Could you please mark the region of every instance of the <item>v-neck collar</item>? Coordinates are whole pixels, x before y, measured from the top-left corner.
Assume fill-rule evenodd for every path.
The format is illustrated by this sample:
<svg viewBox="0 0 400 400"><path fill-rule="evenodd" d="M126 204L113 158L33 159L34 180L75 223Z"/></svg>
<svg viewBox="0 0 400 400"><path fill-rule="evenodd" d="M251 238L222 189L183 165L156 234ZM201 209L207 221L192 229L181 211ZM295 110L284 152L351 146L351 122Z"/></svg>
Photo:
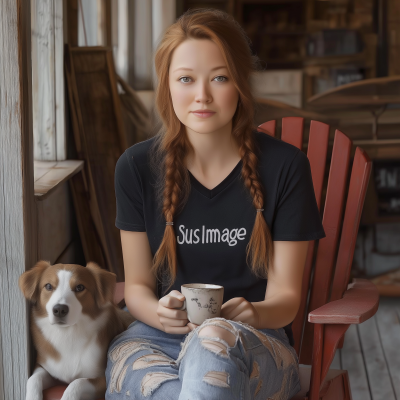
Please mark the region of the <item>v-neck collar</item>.
<svg viewBox="0 0 400 400"><path fill-rule="evenodd" d="M238 176L241 171L242 164L244 163L240 160L230 173L216 186L211 190L207 188L199 182L189 170L188 170L191 182L192 187L202 194L206 197L210 199L214 197L223 190Z"/></svg>

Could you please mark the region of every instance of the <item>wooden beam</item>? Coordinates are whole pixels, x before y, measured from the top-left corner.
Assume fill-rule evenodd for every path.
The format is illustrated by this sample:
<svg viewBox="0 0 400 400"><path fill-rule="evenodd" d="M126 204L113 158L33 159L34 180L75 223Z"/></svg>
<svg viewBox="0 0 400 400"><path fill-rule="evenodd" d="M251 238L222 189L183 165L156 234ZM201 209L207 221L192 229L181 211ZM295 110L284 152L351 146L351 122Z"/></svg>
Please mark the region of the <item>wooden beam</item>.
<svg viewBox="0 0 400 400"><path fill-rule="evenodd" d="M1 189L0 202L0 325L0 400L25 399L26 385L33 359L29 357L30 341L27 303L18 288L18 279L23 272L31 267L36 260L36 246L35 239L36 219L34 210L33 181L33 150L31 89L32 81L31 58L31 13L30 0L0 0L0 88L0 108L1 112L0 125L0 185Z"/></svg>
<svg viewBox="0 0 400 400"><path fill-rule="evenodd" d="M66 42L72 47L78 46L78 0L64 0L66 3L66 19L64 19L64 23L66 23L67 27L67 38Z"/></svg>
<svg viewBox="0 0 400 400"><path fill-rule="evenodd" d="M31 0L32 10L32 45L33 115L34 145L34 159L39 160L66 160L66 155L64 95L63 50L64 37L63 32L63 0Z"/></svg>

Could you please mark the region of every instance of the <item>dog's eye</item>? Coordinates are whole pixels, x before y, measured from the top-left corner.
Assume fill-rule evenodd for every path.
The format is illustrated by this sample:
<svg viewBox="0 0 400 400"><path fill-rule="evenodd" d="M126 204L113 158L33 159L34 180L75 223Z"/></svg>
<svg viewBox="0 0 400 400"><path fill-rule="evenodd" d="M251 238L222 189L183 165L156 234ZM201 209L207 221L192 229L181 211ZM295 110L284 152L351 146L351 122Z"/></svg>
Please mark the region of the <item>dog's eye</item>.
<svg viewBox="0 0 400 400"><path fill-rule="evenodd" d="M49 283L48 282L45 286L46 290L51 291L52 289L52 285Z"/></svg>
<svg viewBox="0 0 400 400"><path fill-rule="evenodd" d="M84 290L85 289L84 285L80 284L78 285L77 285L75 290L77 291L75 292L79 292Z"/></svg>

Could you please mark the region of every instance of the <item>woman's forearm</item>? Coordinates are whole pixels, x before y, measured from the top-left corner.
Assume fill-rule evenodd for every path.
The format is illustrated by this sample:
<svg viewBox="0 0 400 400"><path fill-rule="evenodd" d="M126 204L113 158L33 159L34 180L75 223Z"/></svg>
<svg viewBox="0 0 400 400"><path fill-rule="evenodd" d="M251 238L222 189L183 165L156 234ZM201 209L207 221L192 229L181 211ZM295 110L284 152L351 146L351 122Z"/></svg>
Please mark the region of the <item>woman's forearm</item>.
<svg viewBox="0 0 400 400"><path fill-rule="evenodd" d="M160 321L157 313L158 303L158 298L152 290L146 286L142 285L131 285L129 286L125 286L125 303L131 315L138 320L157 329L164 331L164 329Z"/></svg>
<svg viewBox="0 0 400 400"><path fill-rule="evenodd" d="M256 329L277 329L287 325L293 321L297 313L299 305L299 301L297 297L289 293L287 294L280 294L259 302L253 302L251 303L259 314L259 327Z"/></svg>

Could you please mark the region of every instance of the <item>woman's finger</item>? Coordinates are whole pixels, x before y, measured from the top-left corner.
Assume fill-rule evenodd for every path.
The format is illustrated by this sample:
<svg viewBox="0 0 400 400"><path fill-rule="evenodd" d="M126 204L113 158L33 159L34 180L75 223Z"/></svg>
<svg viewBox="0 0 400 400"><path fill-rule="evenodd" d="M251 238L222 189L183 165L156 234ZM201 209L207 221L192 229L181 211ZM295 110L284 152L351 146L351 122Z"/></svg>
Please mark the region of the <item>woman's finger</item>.
<svg viewBox="0 0 400 400"><path fill-rule="evenodd" d="M167 325L171 327L175 327L174 326L178 327L182 327L186 325L187 325L188 319L178 319L161 316L160 318L159 316L160 321L164 326Z"/></svg>
<svg viewBox="0 0 400 400"><path fill-rule="evenodd" d="M193 323L190 322L186 325L188 325L191 330L197 329L196 328L200 325L197 325Z"/></svg>

